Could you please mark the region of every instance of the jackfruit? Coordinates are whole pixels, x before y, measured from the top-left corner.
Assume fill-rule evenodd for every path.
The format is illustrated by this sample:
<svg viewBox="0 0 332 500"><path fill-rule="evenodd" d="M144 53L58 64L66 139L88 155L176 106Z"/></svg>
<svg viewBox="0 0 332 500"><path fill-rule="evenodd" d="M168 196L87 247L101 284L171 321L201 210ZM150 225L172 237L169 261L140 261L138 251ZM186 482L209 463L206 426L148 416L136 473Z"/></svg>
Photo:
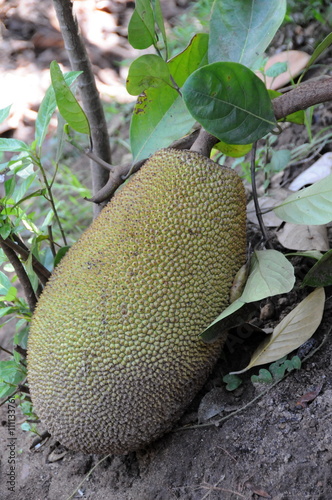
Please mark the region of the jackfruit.
<svg viewBox="0 0 332 500"><path fill-rule="evenodd" d="M52 435L68 448L89 453L108 453L123 454L144 446L170 429L206 381L222 348L223 339L211 344L204 344L199 335L229 303L230 289L235 275L245 261L245 197L241 180L233 170L220 166L198 153L166 149L155 153L135 176L127 182L69 251L54 271L40 298L33 317L28 345L28 379L35 410Z"/></svg>

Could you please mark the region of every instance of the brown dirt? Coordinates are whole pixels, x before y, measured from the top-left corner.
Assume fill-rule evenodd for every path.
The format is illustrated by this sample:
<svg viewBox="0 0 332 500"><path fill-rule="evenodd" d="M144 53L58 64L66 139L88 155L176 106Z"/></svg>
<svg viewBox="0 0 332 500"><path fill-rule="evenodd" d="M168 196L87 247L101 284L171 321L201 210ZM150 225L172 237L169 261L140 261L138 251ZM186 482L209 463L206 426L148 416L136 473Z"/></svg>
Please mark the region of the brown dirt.
<svg viewBox="0 0 332 500"><path fill-rule="evenodd" d="M332 498L331 466L332 462L332 437L330 424L332 413L332 374L331 365L332 345L330 333L332 313L331 287L327 291L327 306L321 326L314 336L316 343L313 350L324 341L319 350L306 361L301 368L273 387L252 385L249 373L243 376L243 385L233 392L227 392L222 381L223 375L246 364L251 351L260 339L260 333L239 329L231 332L225 352L208 382L181 420L177 428L145 449L122 457L110 456L93 469L102 457L66 451L51 439L38 448L32 446L33 436L21 430L20 424L24 421L19 409L15 408L15 427L9 426L10 416L14 412L10 402L0 408L0 500L66 500L91 470L90 476L80 487L75 497L97 500L191 500L220 499L225 500L270 498L274 500L328 500ZM37 81L54 56L54 51L61 55L61 42L56 27L49 29L48 19L36 15L35 1L21 2L10 1L3 5L15 9L9 12L11 35L7 38L4 69L31 72L31 68L39 71ZM113 16L117 23L115 46L129 51L122 30L133 2L105 2L113 11ZM36 102L28 101L12 129L2 132L23 139L31 134L29 109L34 109L39 100L36 96ZM274 323L299 301L302 293L298 289L275 303ZM108 71L108 77L118 85L122 79L115 67L110 68L108 56L97 47L91 48L96 55L95 65ZM304 128L292 125L279 137L279 148L305 140ZM332 122L328 106L321 106L316 113L317 128ZM313 401L303 405L297 404L300 398L318 387L320 391ZM14 491L10 491L10 461L13 456L15 463ZM31 22L26 22L22 31L22 13L28 8ZM298 48L300 42L291 34L286 33L280 44L285 43L285 38L293 37L293 48ZM174 2L168 2L172 17L181 8ZM121 59L129 54L109 48L110 53L122 54ZM253 244L260 238L257 232L250 235ZM215 410L215 417L206 421L207 415ZM293 177L295 172L287 172L285 178ZM298 261L297 269L300 275L302 262ZM52 50L46 40L53 40ZM296 37L303 35L298 27ZM21 37L14 36L15 28ZM16 453L11 456L11 445ZM254 400L263 391L262 397Z"/></svg>

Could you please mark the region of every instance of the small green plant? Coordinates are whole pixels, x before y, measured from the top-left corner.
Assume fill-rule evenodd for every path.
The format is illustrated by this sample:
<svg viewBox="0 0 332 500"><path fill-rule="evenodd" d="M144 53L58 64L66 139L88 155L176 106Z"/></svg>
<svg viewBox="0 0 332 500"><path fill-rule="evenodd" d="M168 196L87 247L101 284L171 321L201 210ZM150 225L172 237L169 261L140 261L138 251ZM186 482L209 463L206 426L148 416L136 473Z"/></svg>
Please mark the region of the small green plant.
<svg viewBox="0 0 332 500"><path fill-rule="evenodd" d="M268 369L263 368L259 370L259 375L252 375L250 380L254 383L272 383L282 379L284 377L285 373L293 371L294 369L299 370L301 367L301 360L298 356L294 356L290 359L287 359L287 356L286 356L270 364Z"/></svg>
<svg viewBox="0 0 332 500"><path fill-rule="evenodd" d="M228 374L227 374L223 377L223 381L226 385L226 390L231 391L233 391L237 389L242 383L242 382L241 378L236 375Z"/></svg>

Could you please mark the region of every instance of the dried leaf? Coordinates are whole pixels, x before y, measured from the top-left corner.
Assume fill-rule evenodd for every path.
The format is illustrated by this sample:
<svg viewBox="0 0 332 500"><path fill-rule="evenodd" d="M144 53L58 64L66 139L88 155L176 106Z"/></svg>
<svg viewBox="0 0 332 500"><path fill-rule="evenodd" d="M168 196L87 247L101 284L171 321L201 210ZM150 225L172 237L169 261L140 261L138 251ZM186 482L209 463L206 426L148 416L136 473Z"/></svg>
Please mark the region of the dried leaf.
<svg viewBox="0 0 332 500"><path fill-rule="evenodd" d="M277 239L285 248L304 251L307 250L312 250L325 251L329 250L329 243L326 225L316 225L314 226L285 223L283 227L276 232Z"/></svg>
<svg viewBox="0 0 332 500"><path fill-rule="evenodd" d="M310 185L326 177L332 173L332 152L328 152L323 154L319 159L308 168L296 177L290 184L288 189L292 191L298 191L302 188L310 184Z"/></svg>
<svg viewBox="0 0 332 500"><path fill-rule="evenodd" d="M264 81L265 79L266 87L275 90L282 87L298 75L306 66L311 56L302 51L290 50L278 53L271 57L266 64L264 69L265 73L269 68L279 63L287 63L287 70L281 73L274 77L272 76L265 76L261 73L258 73L258 76Z"/></svg>
<svg viewBox="0 0 332 500"><path fill-rule="evenodd" d="M230 373L235 374L240 374L250 369L255 366L271 363L281 358L300 346L311 337L318 327L321 321L323 313L325 300L325 295L324 288L319 288L310 294L293 309L275 328L271 336L261 343L253 354L248 366L242 370Z"/></svg>
<svg viewBox="0 0 332 500"><path fill-rule="evenodd" d="M252 492L253 493L261 497L266 498L271 498L271 497L266 491L247 481L245 484L246 488L250 489Z"/></svg>
<svg viewBox="0 0 332 500"><path fill-rule="evenodd" d="M313 388L313 390L308 392L301 396L299 400L296 402L296 406L300 406L303 408L305 408L309 402L313 401L319 394L320 393L324 383L320 383L319 385Z"/></svg>
<svg viewBox="0 0 332 500"><path fill-rule="evenodd" d="M263 221L266 227L277 227L282 223L282 219L281 219L274 213L273 208L278 205L283 201L284 201L289 194L287 190L283 189L279 189L280 193L275 195L271 196L270 195L262 197L258 200L261 213L262 213ZM247 215L249 220L254 223L258 225L258 221L254 204L254 200L251 200L247 206Z"/></svg>

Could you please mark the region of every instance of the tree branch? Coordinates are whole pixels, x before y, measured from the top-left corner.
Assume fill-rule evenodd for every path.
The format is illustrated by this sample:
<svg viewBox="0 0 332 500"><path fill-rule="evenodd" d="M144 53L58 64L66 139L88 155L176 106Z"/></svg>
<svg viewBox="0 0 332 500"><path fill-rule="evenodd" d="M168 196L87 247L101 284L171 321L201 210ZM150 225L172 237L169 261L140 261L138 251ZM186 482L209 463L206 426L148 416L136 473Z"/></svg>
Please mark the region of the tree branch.
<svg viewBox="0 0 332 500"><path fill-rule="evenodd" d="M0 241L10 249L21 256L25 260L27 260L30 254L29 250L24 244L17 236L18 235L13 234L13 238L15 239L16 243L8 239L0 239ZM33 255L32 258L32 266L40 281L44 285L46 284L51 274Z"/></svg>
<svg viewBox="0 0 332 500"><path fill-rule="evenodd" d="M106 162L111 164L111 152L105 117L89 59L84 43L80 35L77 21L73 13L73 3L69 0L53 0L62 35L72 69L76 71L83 71L78 80L78 85L83 104L84 110L90 123L92 144L94 153L100 158ZM103 168L97 163L91 160L91 166L93 190L93 195L104 187L108 180L109 176L107 170ZM96 216L101 208L96 205L95 212Z"/></svg>
<svg viewBox="0 0 332 500"><path fill-rule="evenodd" d="M326 102L332 100L332 77L328 77L315 80L304 82L294 89L272 100L272 103L276 119L284 118L288 115L297 111L306 109L314 105Z"/></svg>
<svg viewBox="0 0 332 500"><path fill-rule="evenodd" d="M27 274L21 262L14 251L5 244L5 240L0 236L0 245L6 256L8 260L13 266L15 270L17 276L19 280L23 287L24 293L31 311L32 313L34 310L37 302L37 298L33 289L31 283Z"/></svg>
<svg viewBox="0 0 332 500"><path fill-rule="evenodd" d="M94 196L91 198L85 198L89 201L96 203L100 203L106 199L108 199L113 195L115 191L128 177L130 175L138 171L145 162L145 159L138 162L132 166L129 164L115 166L113 170L110 174L108 183Z"/></svg>
<svg viewBox="0 0 332 500"><path fill-rule="evenodd" d="M206 157L210 157L210 154L213 147L218 141L219 143L219 139L208 133L205 129L201 128L201 129L197 138L194 142L190 148L191 151L194 151L200 153Z"/></svg>

